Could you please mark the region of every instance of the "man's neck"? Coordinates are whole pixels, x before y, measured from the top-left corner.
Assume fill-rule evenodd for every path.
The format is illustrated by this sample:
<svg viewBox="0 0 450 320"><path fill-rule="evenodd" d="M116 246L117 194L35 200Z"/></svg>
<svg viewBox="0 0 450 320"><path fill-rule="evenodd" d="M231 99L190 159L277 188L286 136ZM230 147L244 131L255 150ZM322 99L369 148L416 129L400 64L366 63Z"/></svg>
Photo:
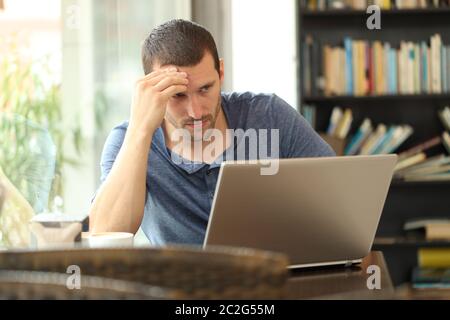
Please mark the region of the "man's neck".
<svg viewBox="0 0 450 320"><path fill-rule="evenodd" d="M226 119L222 106L220 106L220 110L217 117L214 128L215 133L210 141L195 141L190 139L184 140L172 141L171 139L172 133L177 129L165 119L162 125L163 132L164 132L166 147L186 159L197 162L212 163L223 151L227 149L230 144L230 139L227 139L226 130L228 129L228 125ZM215 138L217 134L222 137L221 141L217 141ZM207 146L209 151L213 150L213 152L204 152Z"/></svg>

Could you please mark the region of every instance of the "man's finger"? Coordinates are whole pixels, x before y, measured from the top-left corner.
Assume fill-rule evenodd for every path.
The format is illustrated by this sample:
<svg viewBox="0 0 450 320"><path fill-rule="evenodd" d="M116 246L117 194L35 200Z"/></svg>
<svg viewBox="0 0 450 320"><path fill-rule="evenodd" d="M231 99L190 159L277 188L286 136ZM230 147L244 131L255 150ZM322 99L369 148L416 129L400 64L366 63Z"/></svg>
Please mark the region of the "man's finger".
<svg viewBox="0 0 450 320"><path fill-rule="evenodd" d="M142 78L141 77L140 81L143 81L151 79L162 74L164 74L168 72L176 72L177 70L177 68L173 66L167 66L169 67L164 67L154 71L146 75Z"/></svg>
<svg viewBox="0 0 450 320"><path fill-rule="evenodd" d="M161 92L161 94L164 98L168 99L177 94L180 93L187 91L187 86L185 85L173 85L166 88L166 89Z"/></svg>
<svg viewBox="0 0 450 320"><path fill-rule="evenodd" d="M185 73L173 72L164 72L160 74L151 79L145 81L150 85L152 86L156 86L158 83L167 78L175 77L186 78L186 74Z"/></svg>
<svg viewBox="0 0 450 320"><path fill-rule="evenodd" d="M159 69L159 70L154 71L150 73L139 79L139 81L146 81L156 77L163 74L168 73L166 72L168 71Z"/></svg>
<svg viewBox="0 0 450 320"><path fill-rule="evenodd" d="M179 75L173 75L165 77L160 81L154 85L155 90L160 92L163 91L167 88L172 85L183 85L188 86L186 85L190 82L189 81L186 77L187 76Z"/></svg>
<svg viewBox="0 0 450 320"><path fill-rule="evenodd" d="M186 77L186 73L182 72L181 73L176 71L170 71L166 72L161 72L153 77L151 78L144 78L136 83L145 83L151 86L155 86L157 84L165 78L177 76L184 77Z"/></svg>

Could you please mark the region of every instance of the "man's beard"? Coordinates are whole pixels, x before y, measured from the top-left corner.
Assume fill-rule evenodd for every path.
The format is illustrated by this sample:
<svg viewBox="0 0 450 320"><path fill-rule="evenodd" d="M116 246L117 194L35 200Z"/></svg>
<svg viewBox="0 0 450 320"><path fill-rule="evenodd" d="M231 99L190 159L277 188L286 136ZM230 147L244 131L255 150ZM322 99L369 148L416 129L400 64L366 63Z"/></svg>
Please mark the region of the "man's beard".
<svg viewBox="0 0 450 320"><path fill-rule="evenodd" d="M214 129L219 114L221 109L221 96L219 95L218 101L216 105L215 109L212 114L208 114L199 119L195 119L190 117L184 119L178 122L168 113L166 115L166 119L177 129L183 129L188 131L190 135L192 141L204 140L208 139L211 134L210 132L206 137L205 132L209 129ZM201 125L203 121L208 121L208 126L204 127ZM189 126L194 124L194 127ZM199 124L197 127L195 124Z"/></svg>

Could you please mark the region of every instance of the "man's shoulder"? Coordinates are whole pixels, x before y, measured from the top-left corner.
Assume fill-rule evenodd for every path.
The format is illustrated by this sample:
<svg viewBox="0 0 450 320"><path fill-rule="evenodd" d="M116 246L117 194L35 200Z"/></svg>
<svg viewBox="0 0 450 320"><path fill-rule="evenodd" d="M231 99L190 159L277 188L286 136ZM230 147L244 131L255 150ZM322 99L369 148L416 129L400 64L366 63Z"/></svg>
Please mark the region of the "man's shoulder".
<svg viewBox="0 0 450 320"><path fill-rule="evenodd" d="M104 145L104 150L107 150L111 148L115 149L120 147L122 144L125 138L126 133L128 126L128 121L123 121L112 128L108 135Z"/></svg>
<svg viewBox="0 0 450 320"><path fill-rule="evenodd" d="M253 107L267 107L270 103L279 99L277 95L273 93L258 93L248 91L244 92L223 92L222 97L227 104L232 105L237 105L250 108Z"/></svg>
<svg viewBox="0 0 450 320"><path fill-rule="evenodd" d="M127 128L128 128L129 122L127 121L122 121L122 122L113 127L114 128L110 131L113 131L126 132Z"/></svg>
<svg viewBox="0 0 450 320"><path fill-rule="evenodd" d="M259 121L263 120L270 123L277 124L284 121L286 119L298 116L297 112L291 105L274 93L264 93L242 92L234 92L230 93L221 94L228 108L231 112L235 112L241 115L245 114L248 115L248 119L255 119Z"/></svg>
<svg viewBox="0 0 450 320"><path fill-rule="evenodd" d="M278 117L287 114L291 116L297 111L275 93L265 93L243 92L232 92L230 93L223 93L222 96L223 100L230 111L239 111L239 113L245 113L257 117L257 115L264 115L264 117Z"/></svg>

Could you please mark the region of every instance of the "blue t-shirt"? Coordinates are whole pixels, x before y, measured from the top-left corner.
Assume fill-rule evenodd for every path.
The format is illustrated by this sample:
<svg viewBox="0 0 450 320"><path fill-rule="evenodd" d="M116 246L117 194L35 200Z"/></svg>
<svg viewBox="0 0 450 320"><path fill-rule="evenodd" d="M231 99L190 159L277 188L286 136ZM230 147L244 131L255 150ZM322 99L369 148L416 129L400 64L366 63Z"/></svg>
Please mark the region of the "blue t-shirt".
<svg viewBox="0 0 450 320"><path fill-rule="evenodd" d="M165 145L164 134L161 127L155 131L149 152L146 185L147 192L144 215L141 227L145 234L153 245L162 245L172 243L195 244L202 244L205 234L220 167L220 161L215 161L211 164L180 161ZM274 94L254 94L246 91L245 93L222 93L221 103L229 128L244 132L249 129L258 132L268 131L268 147L265 153L269 157L259 156L245 147L245 160L257 158L274 158L271 154L271 140L270 129L278 129L279 139L279 155L275 154L276 158L285 158L335 156L334 152L327 143L323 141L304 118L286 102ZM125 137L128 123L124 122L113 129L106 140L101 159L101 182L105 180L111 169ZM230 148L238 149L240 143L249 142L244 138L236 137L234 144ZM234 152L235 159L244 160L236 157L243 152Z"/></svg>

